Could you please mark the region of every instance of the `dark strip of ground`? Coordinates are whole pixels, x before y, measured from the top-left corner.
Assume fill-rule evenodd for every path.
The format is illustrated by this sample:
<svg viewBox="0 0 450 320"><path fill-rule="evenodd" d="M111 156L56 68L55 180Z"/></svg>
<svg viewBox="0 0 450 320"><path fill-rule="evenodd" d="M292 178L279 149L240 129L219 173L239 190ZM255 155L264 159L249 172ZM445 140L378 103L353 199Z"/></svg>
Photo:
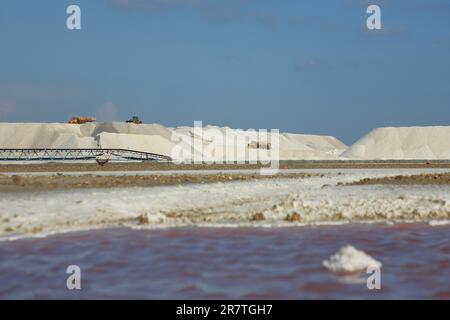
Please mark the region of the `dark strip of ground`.
<svg viewBox="0 0 450 320"><path fill-rule="evenodd" d="M221 174L189 175L185 174L167 175L159 175L111 176L89 175L76 176L59 174L59 175L44 176L0 175L0 192L15 192L44 191L74 189L105 188L140 187L192 184L199 184L219 182L248 181L277 178L305 178L312 177L314 174L302 173L296 174L280 174L272 176L267 176L256 174L252 175L232 174Z"/></svg>
<svg viewBox="0 0 450 320"><path fill-rule="evenodd" d="M441 173L437 174L430 174L408 175L410 176L403 175L399 175L390 177L374 178L365 178L356 182L350 183L350 185L376 185L380 184L385 185L439 185L450 185L450 173Z"/></svg>
<svg viewBox="0 0 450 320"><path fill-rule="evenodd" d="M93 163L48 163L10 164L2 165L0 162L0 172L55 172L104 171L140 171L163 170L199 170L258 169L264 166L259 165L245 164L179 164L155 162L140 162L132 163L128 162L108 163L103 166ZM395 168L450 168L450 161L281 161L279 164L280 169L342 169Z"/></svg>

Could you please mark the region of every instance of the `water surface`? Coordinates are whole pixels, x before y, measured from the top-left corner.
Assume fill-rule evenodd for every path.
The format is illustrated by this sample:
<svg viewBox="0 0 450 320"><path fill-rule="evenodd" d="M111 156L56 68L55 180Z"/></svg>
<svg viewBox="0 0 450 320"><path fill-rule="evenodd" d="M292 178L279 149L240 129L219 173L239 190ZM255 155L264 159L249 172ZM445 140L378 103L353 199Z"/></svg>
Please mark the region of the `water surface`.
<svg viewBox="0 0 450 320"><path fill-rule="evenodd" d="M0 298L27 299L87 299L164 298L185 299L288 299L339 298L348 299L409 298L450 299L450 225L432 227L426 224L351 224L336 226L268 228L206 228L192 227L155 230L136 230L125 228L84 231L39 238L0 242ZM383 263L381 290L367 290L364 278L348 277L334 274L322 267L322 262L348 243ZM66 267L74 264L80 266L82 273L80 292L66 290Z"/></svg>

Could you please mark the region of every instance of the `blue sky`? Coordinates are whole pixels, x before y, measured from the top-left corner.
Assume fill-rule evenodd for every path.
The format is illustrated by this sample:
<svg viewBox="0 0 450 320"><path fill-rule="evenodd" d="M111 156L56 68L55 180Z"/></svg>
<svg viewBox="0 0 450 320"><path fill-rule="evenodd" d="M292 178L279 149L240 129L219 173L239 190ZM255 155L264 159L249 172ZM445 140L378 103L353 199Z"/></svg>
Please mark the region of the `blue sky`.
<svg viewBox="0 0 450 320"><path fill-rule="evenodd" d="M450 125L450 0L225 0L44 0L40 1L2 0L0 7L0 121L64 122L73 115L97 116L102 120L125 120L135 114L148 123L161 123L168 126L192 125L194 120L202 120L204 124L226 125L243 129L278 128L283 131L334 135L349 144L373 128L383 126ZM365 28L367 4L380 4L382 11L383 30L370 32ZM82 31L68 31L66 27L66 7L71 4L80 5L82 12Z"/></svg>

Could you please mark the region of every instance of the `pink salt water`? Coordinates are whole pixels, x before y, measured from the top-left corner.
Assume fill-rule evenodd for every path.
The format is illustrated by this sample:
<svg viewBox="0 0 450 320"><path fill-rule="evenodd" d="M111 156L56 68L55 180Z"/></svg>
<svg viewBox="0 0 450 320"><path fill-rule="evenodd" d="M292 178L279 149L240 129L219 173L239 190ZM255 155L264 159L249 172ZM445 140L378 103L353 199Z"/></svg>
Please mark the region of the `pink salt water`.
<svg viewBox="0 0 450 320"><path fill-rule="evenodd" d="M0 298L5 299L110 299L136 298L141 299L169 298L178 299L296 299L335 298L352 299L405 298L450 299L450 225L432 226L425 224L351 224L338 226L269 228L202 228L194 227L153 230L135 230L123 228L70 233L46 237L0 242ZM381 271L381 290L368 290L366 286L366 273L350 277L329 272L321 263L348 243L383 263ZM81 268L81 290L69 291L66 287L66 267L75 264ZM359 281L353 281L351 277L359 277Z"/></svg>

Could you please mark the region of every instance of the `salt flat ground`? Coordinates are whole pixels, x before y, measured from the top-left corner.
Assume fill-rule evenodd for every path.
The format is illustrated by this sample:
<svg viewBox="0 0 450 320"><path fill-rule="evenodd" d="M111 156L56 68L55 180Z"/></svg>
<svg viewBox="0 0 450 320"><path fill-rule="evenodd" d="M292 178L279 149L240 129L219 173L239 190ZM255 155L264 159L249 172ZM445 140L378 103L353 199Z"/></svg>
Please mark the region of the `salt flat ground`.
<svg viewBox="0 0 450 320"><path fill-rule="evenodd" d="M89 189L12 193L0 193L0 235L4 240L28 237L38 237L62 232L118 227L145 229L192 226L211 227L287 227L331 224L416 222L445 223L450 219L450 185L381 185L351 186L346 184L365 178L430 173L442 173L450 170L429 168L413 169L341 169L298 169L294 171L314 173L314 176L299 178L276 178L268 180L242 181L201 184L105 189ZM102 172L109 175L137 174L133 172ZM196 171L188 172L194 175L211 173L211 171ZM255 174L256 170L237 170L241 173ZM139 174L156 174L150 171ZM176 174L166 170L165 174ZM87 174L80 172L71 174Z"/></svg>

